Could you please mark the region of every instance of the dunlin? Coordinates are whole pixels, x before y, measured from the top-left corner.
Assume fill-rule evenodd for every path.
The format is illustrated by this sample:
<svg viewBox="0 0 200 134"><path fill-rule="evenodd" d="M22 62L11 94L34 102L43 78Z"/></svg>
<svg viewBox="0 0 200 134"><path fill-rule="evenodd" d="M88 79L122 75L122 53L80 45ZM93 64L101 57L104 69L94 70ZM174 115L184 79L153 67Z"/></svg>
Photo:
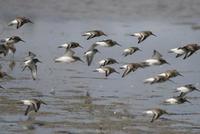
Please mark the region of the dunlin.
<svg viewBox="0 0 200 134"><path fill-rule="evenodd" d="M157 75L153 77L148 78L144 80L144 83L150 83L151 84L164 82L168 80L169 81L173 81L169 79L177 76L183 76L176 70L168 70L164 72Z"/></svg>
<svg viewBox="0 0 200 134"><path fill-rule="evenodd" d="M156 109L153 109L145 111L146 114L153 116L151 121L149 122L154 122L156 120L161 116L164 114L170 114L168 112L164 110L159 108L154 108Z"/></svg>
<svg viewBox="0 0 200 134"><path fill-rule="evenodd" d="M194 53L200 49L200 46L197 44L189 44L187 45L182 47L176 48L171 49L169 52L169 53L173 53L177 54L176 57L177 58L185 54L186 55L182 58L185 59L189 57L194 54Z"/></svg>
<svg viewBox="0 0 200 134"><path fill-rule="evenodd" d="M140 63L143 65L146 66L156 65L169 64L166 60L162 58L162 56L158 51L154 50L153 53L152 58L146 60Z"/></svg>
<svg viewBox="0 0 200 134"><path fill-rule="evenodd" d="M93 31L88 31L83 34L82 36L88 36L87 39L87 40L91 39L95 37L104 36L102 35L107 36L103 31L97 30L91 30Z"/></svg>
<svg viewBox="0 0 200 134"><path fill-rule="evenodd" d="M170 78L178 76L184 76L182 74L177 71L178 70L172 69L174 70L168 70L162 73L158 74L158 76L162 76L165 77Z"/></svg>
<svg viewBox="0 0 200 134"><path fill-rule="evenodd" d="M36 65L39 61L40 63L42 62L38 59L36 58L32 58L28 59L29 58L25 59L24 64L23 70L22 71L26 70L24 69L28 67L30 69L32 76L33 80L36 80L37 74L37 65Z"/></svg>
<svg viewBox="0 0 200 134"><path fill-rule="evenodd" d="M122 46L120 44L115 41L111 40L112 39L108 39L106 40L98 41L94 44L97 46L108 47L112 47L116 45L118 46Z"/></svg>
<svg viewBox="0 0 200 134"><path fill-rule="evenodd" d="M153 76L155 77L151 77L144 80L144 83L151 83L149 84L159 83L166 82L164 81L171 80L167 77L161 76Z"/></svg>
<svg viewBox="0 0 200 134"><path fill-rule="evenodd" d="M68 42L70 43L65 43L57 47L60 48L64 48L68 49L80 47L81 48L83 48L79 43L75 42Z"/></svg>
<svg viewBox="0 0 200 134"><path fill-rule="evenodd" d="M129 55L131 55L137 51L142 51L137 47L131 47L127 48L123 50L123 54L121 54L125 56L125 57Z"/></svg>
<svg viewBox="0 0 200 134"><path fill-rule="evenodd" d="M86 59L88 66L90 66L95 54L99 52L97 49L90 49L84 53L84 55L86 58Z"/></svg>
<svg viewBox="0 0 200 134"><path fill-rule="evenodd" d="M20 101L24 103L23 104L28 106L25 112L25 115L29 115L27 114L33 110L36 112L38 112L39 108L40 110L40 105L43 104L48 105L46 103L41 100L37 99L32 99L28 100L22 100Z"/></svg>
<svg viewBox="0 0 200 134"><path fill-rule="evenodd" d="M122 77L124 77L130 73L130 72L134 72L135 71L139 68L141 68L145 67L138 63L130 63L125 65L124 65L119 68L121 69L125 69L124 73L123 73Z"/></svg>
<svg viewBox="0 0 200 134"><path fill-rule="evenodd" d="M84 63L85 62L78 57L73 55L76 53L70 49L67 49L64 55L55 59L55 62L60 62L64 63L62 62L68 63L72 63L78 61L80 61Z"/></svg>
<svg viewBox="0 0 200 134"><path fill-rule="evenodd" d="M186 50L180 47L178 48L177 48L169 49L171 50L167 53L173 53L177 54L176 57L177 58L185 54L186 54Z"/></svg>
<svg viewBox="0 0 200 134"><path fill-rule="evenodd" d="M24 24L29 23L33 23L29 18L23 17L15 17L17 18L8 23L8 26L12 26L15 25L17 29L24 25Z"/></svg>
<svg viewBox="0 0 200 134"><path fill-rule="evenodd" d="M186 51L186 53L183 59L185 59L189 57L193 54L198 50L200 49L200 46L197 44L189 44L184 47Z"/></svg>
<svg viewBox="0 0 200 134"><path fill-rule="evenodd" d="M191 102L186 99L186 98L179 96L177 97L173 97L165 100L164 103L167 104L184 104L182 103L186 102L190 103Z"/></svg>
<svg viewBox="0 0 200 134"><path fill-rule="evenodd" d="M105 58L107 59L100 60L99 63L100 67L113 64L117 63L118 65L118 63L115 59L111 58Z"/></svg>
<svg viewBox="0 0 200 134"><path fill-rule="evenodd" d="M26 41L22 40L19 36L12 36L8 38L6 38L1 40L1 43L3 43L5 47L8 51L8 52L12 52L14 54L16 50L15 46L13 45L21 41L24 42Z"/></svg>
<svg viewBox="0 0 200 134"><path fill-rule="evenodd" d="M10 44L14 44L20 42L20 41L24 42L26 41L22 40L19 36L12 36L1 40L1 43Z"/></svg>
<svg viewBox="0 0 200 134"><path fill-rule="evenodd" d="M199 91L200 93L200 90L196 88L193 84L189 84L176 88L177 93L178 92L180 92L180 96L184 96L189 93L193 91Z"/></svg>
<svg viewBox="0 0 200 134"><path fill-rule="evenodd" d="M104 73L107 78L111 73L118 73L119 74L119 72L117 72L114 68L107 66L103 67L101 67L93 71L95 72Z"/></svg>
<svg viewBox="0 0 200 134"><path fill-rule="evenodd" d="M137 32L133 34L130 34L130 36L134 36L138 38L138 44L145 40L145 39L151 35L156 36L155 34L154 34L150 31L140 31L142 32Z"/></svg>

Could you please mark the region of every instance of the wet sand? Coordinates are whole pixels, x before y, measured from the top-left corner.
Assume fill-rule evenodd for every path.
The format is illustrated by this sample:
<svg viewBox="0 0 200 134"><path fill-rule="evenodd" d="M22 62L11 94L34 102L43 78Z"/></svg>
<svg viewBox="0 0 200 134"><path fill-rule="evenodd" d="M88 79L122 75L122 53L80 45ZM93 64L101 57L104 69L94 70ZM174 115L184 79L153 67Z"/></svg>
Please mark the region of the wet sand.
<svg viewBox="0 0 200 134"><path fill-rule="evenodd" d="M64 133L75 134L98 134L103 133L107 134L148 133L157 134L162 133L170 134L199 133L200 120L199 116L200 112L199 104L200 94L197 92L190 93L188 96L192 104L185 103L181 105L161 105L162 101L177 94L173 93L175 88L184 84L193 83L199 88L200 73L199 64L200 53L198 52L185 61L180 58L175 59L175 55L167 53L169 49L176 47L182 46L188 43L199 43L199 37L200 31L193 28L199 26L199 4L198 0L188 1L171 0L167 1L154 0L134 1L127 0L123 2L116 0L101 1L93 0L54 1L56 0L38 2L40 1L7 0L9 1L1 1L0 29L2 29L1 38L8 37L12 35L18 35L27 42L16 44L17 51L14 58L15 64L11 55L1 59L1 64L6 72L15 78L10 80L2 80L1 85L7 89L0 89L0 99L1 103L0 116L0 127L1 133L53 133L60 134ZM95 38L88 41L80 34L91 29L101 29L110 36L108 37L120 43L123 47L104 48L100 47L101 54L95 56L94 61L90 67L85 64L79 62L72 64L58 64L54 63L54 59L62 55L65 51L56 47L65 42L78 41L85 49L78 48L75 50L77 55L84 59L83 54L95 41L106 39L106 37ZM154 66L144 69L140 69L124 78L120 78L124 70L119 70L119 66L125 63L142 61L150 57L154 49L158 50L171 65ZM174 68L180 71L185 77L178 77L171 79L176 83L168 82L152 85L144 85L143 80L156 74ZM22 71L22 62L24 58L29 50L37 54L42 63L38 65L38 79L34 82L28 70ZM99 66L96 61L107 57L115 58L121 63L112 66L121 73L121 74L112 74L106 79L102 74L91 72ZM37 114L32 113L30 117L24 116L25 106L17 104L17 101L30 98L41 98L49 105L43 106ZM154 123L150 123L151 117L143 115L143 111L153 107L162 107L175 115L165 115ZM23 15L31 18L35 24L27 24L18 30L6 26L7 22L17 15ZM140 30L151 30L159 37L150 37L141 44L137 44L137 39L126 35ZM132 46L136 46L143 50L125 58L121 55L124 48ZM55 89L55 95L50 94L51 89ZM89 92L90 96L86 96L86 92ZM11 8L16 10L11 13ZM12 70L12 65L15 65Z"/></svg>

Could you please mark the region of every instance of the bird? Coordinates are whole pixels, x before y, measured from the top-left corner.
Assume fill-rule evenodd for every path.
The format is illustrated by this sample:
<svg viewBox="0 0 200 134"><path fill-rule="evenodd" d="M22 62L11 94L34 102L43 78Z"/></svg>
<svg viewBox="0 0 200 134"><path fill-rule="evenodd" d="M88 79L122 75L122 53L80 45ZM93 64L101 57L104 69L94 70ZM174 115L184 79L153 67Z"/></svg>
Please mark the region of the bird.
<svg viewBox="0 0 200 134"><path fill-rule="evenodd" d="M163 76L153 76L155 77L151 77L144 80L144 83L148 83L152 84L166 82L164 81L170 80L170 78Z"/></svg>
<svg viewBox="0 0 200 134"><path fill-rule="evenodd" d="M10 44L14 44L20 42L20 41L25 42L22 38L21 40L21 37L17 36L12 36L1 40L1 43Z"/></svg>
<svg viewBox="0 0 200 134"><path fill-rule="evenodd" d="M80 61L84 63L85 62L78 57L73 55L76 53L70 49L67 49L64 55L55 59L55 62L59 63L57 62L61 63L59 62L64 63L64 62L67 63L72 63L78 61Z"/></svg>
<svg viewBox="0 0 200 134"><path fill-rule="evenodd" d="M158 76L161 76L165 77L170 78L178 76L182 76L183 78L183 75L175 69L171 69L173 70L168 70L162 73L158 74Z"/></svg>
<svg viewBox="0 0 200 134"><path fill-rule="evenodd" d="M118 46L122 46L120 44L115 41L111 40L112 39L108 39L106 40L98 41L92 45L97 46L108 47L112 47L116 45Z"/></svg>
<svg viewBox="0 0 200 134"><path fill-rule="evenodd" d="M28 18L21 16L19 16L17 17L13 20L8 23L8 26L14 26L12 25L16 26L16 30L17 29L21 27L25 24L28 23L32 23L33 25L33 22Z"/></svg>
<svg viewBox="0 0 200 134"><path fill-rule="evenodd" d="M92 31L88 31L81 35L84 36L88 36L87 39L87 40L91 39L95 37L99 37L105 35L103 36L107 36L103 31L99 30L90 30Z"/></svg>
<svg viewBox="0 0 200 134"><path fill-rule="evenodd" d="M34 55L31 55L34 53L29 52L29 57L26 57L24 61L24 66L22 71L23 71L28 67L30 70L32 75L32 79L35 80L36 80L37 74L37 65L35 65L39 62L42 63L37 57L36 59Z"/></svg>
<svg viewBox="0 0 200 134"><path fill-rule="evenodd" d="M100 66L100 67L113 64L116 64L114 63L119 64L115 59L111 58L106 58L102 60L101 60L98 62Z"/></svg>
<svg viewBox="0 0 200 134"><path fill-rule="evenodd" d="M186 54L186 50L181 47L177 48L174 48L169 50L168 53L175 53L176 54L176 58L177 58L185 54Z"/></svg>
<svg viewBox="0 0 200 134"><path fill-rule="evenodd" d="M90 66L94 57L94 55L97 53L101 53L97 50L99 49L97 49L93 48L95 49L90 49L84 53L85 58L86 56L87 65Z"/></svg>
<svg viewBox="0 0 200 134"><path fill-rule="evenodd" d="M176 48L170 49L169 53L175 53L176 54L176 58L181 57L179 56L186 55L182 58L185 59L189 57L195 53L196 51L200 49L200 46L197 44L189 44L185 45L186 46Z"/></svg>
<svg viewBox="0 0 200 134"><path fill-rule="evenodd" d="M149 115L152 115L153 116L151 121L149 122L154 122L156 120L161 116L164 114L169 114L167 111L159 108L153 108L155 109L148 110L143 113L145 113Z"/></svg>
<svg viewBox="0 0 200 134"><path fill-rule="evenodd" d="M47 105L45 102L39 99L32 99L28 100L21 100L21 101L24 105L28 106L25 112L25 116L29 114L28 113L32 111L33 109L35 112L39 112L38 111L40 108L41 103L42 104Z"/></svg>
<svg viewBox="0 0 200 134"><path fill-rule="evenodd" d="M176 92L180 92L180 96L184 96L189 93L193 91L197 91L200 92L200 89L196 88L193 84L186 84L188 85L181 86L176 88Z"/></svg>
<svg viewBox="0 0 200 134"><path fill-rule="evenodd" d="M189 57L198 50L200 49L200 46L197 44L189 44L185 46L182 48L186 50L186 53L183 59L185 59Z"/></svg>
<svg viewBox="0 0 200 134"><path fill-rule="evenodd" d="M151 84L164 82L168 80L169 81L173 82L173 81L169 79L177 76L184 76L178 72L178 71L174 69L172 70L168 70L162 73L156 75L156 76L148 78L144 80L144 83L150 83Z"/></svg>
<svg viewBox="0 0 200 134"><path fill-rule="evenodd" d="M68 49L77 48L78 47L83 48L79 43L75 42L68 42L70 43L65 43L57 47L60 48L64 48Z"/></svg>
<svg viewBox="0 0 200 134"><path fill-rule="evenodd" d="M137 51L142 51L137 47L130 47L125 49L124 48L122 55L126 57L126 56L131 55Z"/></svg>
<svg viewBox="0 0 200 134"><path fill-rule="evenodd" d="M3 46L7 49L7 53L12 52L14 54L16 50L15 46L13 45L21 41L24 42L26 41L22 40L19 36L12 36L1 40L0 42L3 44L5 45Z"/></svg>
<svg viewBox="0 0 200 134"><path fill-rule="evenodd" d="M129 74L130 72L134 72L135 71L139 68L143 68L145 67L138 63L130 63L125 65L124 65L119 68L121 69L125 69L124 74L123 72L122 78Z"/></svg>
<svg viewBox="0 0 200 134"><path fill-rule="evenodd" d="M97 69L92 72L95 72L104 73L107 78L111 73L115 73L119 74L119 72L118 72L113 68L108 66L104 66L104 67L97 68Z"/></svg>
<svg viewBox="0 0 200 134"><path fill-rule="evenodd" d="M140 31L142 32L138 32L131 34L130 35L130 36L134 36L138 38L138 44L142 42L148 37L151 35L156 36L155 34L154 34L150 31Z"/></svg>
<svg viewBox="0 0 200 134"><path fill-rule="evenodd" d="M175 96L177 97L173 97L165 100L164 103L167 104L183 104L185 102L192 103L185 98L181 96Z"/></svg>
<svg viewBox="0 0 200 134"><path fill-rule="evenodd" d="M169 64L166 60L161 57L163 57L156 49L155 51L154 49L153 54L151 58L144 61L139 64L141 64L145 66L157 65L168 64Z"/></svg>

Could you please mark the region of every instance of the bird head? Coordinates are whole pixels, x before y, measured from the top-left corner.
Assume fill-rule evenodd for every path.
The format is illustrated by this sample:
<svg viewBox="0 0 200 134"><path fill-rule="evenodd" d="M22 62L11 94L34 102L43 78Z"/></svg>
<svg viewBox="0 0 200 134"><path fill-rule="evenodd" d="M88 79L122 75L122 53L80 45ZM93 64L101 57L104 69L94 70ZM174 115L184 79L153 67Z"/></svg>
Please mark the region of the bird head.
<svg viewBox="0 0 200 134"><path fill-rule="evenodd" d="M42 63L39 59L35 58L33 60L34 64L35 63L39 62Z"/></svg>
<svg viewBox="0 0 200 134"><path fill-rule="evenodd" d="M19 36L14 36L10 38L10 40L14 40L18 42L20 41L24 42L26 41L22 40Z"/></svg>

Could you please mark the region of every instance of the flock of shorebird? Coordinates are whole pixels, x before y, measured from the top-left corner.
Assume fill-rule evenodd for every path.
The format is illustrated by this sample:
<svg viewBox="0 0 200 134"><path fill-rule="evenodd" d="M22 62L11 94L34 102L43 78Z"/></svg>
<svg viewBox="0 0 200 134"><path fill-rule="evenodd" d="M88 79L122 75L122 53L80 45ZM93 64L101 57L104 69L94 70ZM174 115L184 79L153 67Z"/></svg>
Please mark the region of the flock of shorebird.
<svg viewBox="0 0 200 134"><path fill-rule="evenodd" d="M144 68L149 67L154 65L158 65L169 64L157 50L154 50L151 58L145 60L138 63L131 63L123 65L119 68L125 70L121 76L124 77L140 68ZM63 56L56 58L55 61L57 63L72 63L78 61L85 63L80 57L76 56L73 49L78 47L83 48L79 43L75 42L69 42L62 45L58 46L58 48L63 48L66 50ZM111 39L105 39L107 40L98 41L93 44L84 54L85 59L88 66L90 66L93 60L96 53L100 53L96 47L105 47L122 46L115 41ZM180 92L180 95L168 99L164 101L164 103L171 104L181 104L185 102L191 102L186 99L185 95L193 91L200 91L200 90L196 88L193 84L188 84L177 88L177 92ZM154 84L155 83L159 83L167 81L171 81L171 78L178 76L183 76L176 70L168 70L166 71L144 80L144 83ZM0 49L0 54L6 55L11 52L12 52L14 56L16 49L14 45L15 44L21 41L24 42L19 36L13 36L8 38L1 40ZM197 51L200 47L198 44L189 44L178 48L174 48L169 51L169 53L175 53L177 58L183 56L183 59L187 59ZM115 64L119 64L118 61L112 58L105 58L98 62L100 67L94 70L94 72L104 73L106 78L113 73L120 73L112 67L107 65ZM37 62L41 62L34 53L29 51L28 56L24 59L24 63L23 72L27 67L31 71L32 77L34 81L37 77ZM27 106L25 113L26 116L31 110L37 112L39 109L41 104L47 104L39 99L31 99L29 100L21 100L25 106L26 104ZM144 112L144 113L152 115L151 123L157 119L164 114L169 114L167 111L159 108L155 108L150 110ZM18 17L10 22L7 26L16 26L17 29L27 23L33 23L31 20L25 17ZM142 42L150 36L157 36L150 31L141 31L143 32L138 32L130 35L138 38L138 44ZM102 31L98 30L86 31L82 36L86 36L88 40L98 37L103 36L108 36ZM131 47L124 49L122 55L126 57L133 54L138 51L142 51L137 47ZM0 71L1 78L7 75L5 72Z"/></svg>

